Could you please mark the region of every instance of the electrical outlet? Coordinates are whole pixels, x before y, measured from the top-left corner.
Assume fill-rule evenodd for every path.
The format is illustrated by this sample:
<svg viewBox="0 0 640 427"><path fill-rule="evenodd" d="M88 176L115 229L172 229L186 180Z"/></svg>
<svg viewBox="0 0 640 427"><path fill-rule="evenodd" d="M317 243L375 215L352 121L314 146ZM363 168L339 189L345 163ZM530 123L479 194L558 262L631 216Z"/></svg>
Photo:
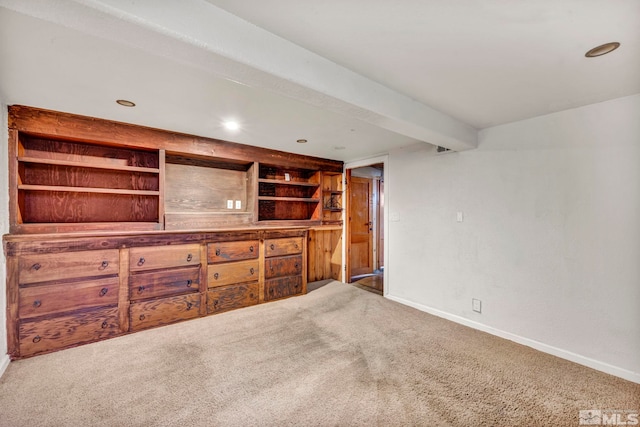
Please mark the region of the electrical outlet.
<svg viewBox="0 0 640 427"><path fill-rule="evenodd" d="M457 222L463 222L463 213L462 211L458 211L457 214L456 219L457 217Z"/></svg>
<svg viewBox="0 0 640 427"><path fill-rule="evenodd" d="M482 305L481 300L475 299L476 298L472 299L472 310L478 313L481 313L481 307Z"/></svg>
<svg viewBox="0 0 640 427"><path fill-rule="evenodd" d="M227 209L233 209L233 200L227 200Z"/></svg>
<svg viewBox="0 0 640 427"><path fill-rule="evenodd" d="M235 203L235 209L240 209L242 208L242 204L241 200L236 200Z"/></svg>
<svg viewBox="0 0 640 427"><path fill-rule="evenodd" d="M284 175L285 181L290 181L291 179L290 175L289 173L285 173Z"/></svg>

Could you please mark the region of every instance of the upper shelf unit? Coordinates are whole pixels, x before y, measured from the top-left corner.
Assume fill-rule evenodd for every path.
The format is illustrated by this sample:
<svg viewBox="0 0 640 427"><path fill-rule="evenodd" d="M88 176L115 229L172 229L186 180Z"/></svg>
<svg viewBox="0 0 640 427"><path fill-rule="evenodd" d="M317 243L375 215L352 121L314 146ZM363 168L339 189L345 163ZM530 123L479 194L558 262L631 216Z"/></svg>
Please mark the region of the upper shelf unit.
<svg viewBox="0 0 640 427"><path fill-rule="evenodd" d="M199 231L252 226L320 225L323 220L323 174L341 174L343 162L306 156L247 145L88 117L22 106L8 106L10 233L56 233L98 231L194 230Z"/></svg>
<svg viewBox="0 0 640 427"><path fill-rule="evenodd" d="M276 166L260 164L258 182L258 221L319 221L321 196L320 183L321 171L315 170L292 168L284 168Z"/></svg>
<svg viewBox="0 0 640 427"><path fill-rule="evenodd" d="M106 146L47 138L21 133L17 142L17 217L23 227L42 227L36 224L84 224L88 226L92 223L136 223L134 228L147 229L158 229L160 197L160 167L159 152Z"/></svg>

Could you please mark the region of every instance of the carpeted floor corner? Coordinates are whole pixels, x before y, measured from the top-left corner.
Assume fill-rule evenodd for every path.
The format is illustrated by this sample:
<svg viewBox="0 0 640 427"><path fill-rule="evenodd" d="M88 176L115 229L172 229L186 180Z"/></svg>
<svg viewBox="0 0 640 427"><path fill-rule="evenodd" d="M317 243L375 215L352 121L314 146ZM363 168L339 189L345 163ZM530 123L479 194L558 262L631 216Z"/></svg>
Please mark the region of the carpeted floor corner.
<svg viewBox="0 0 640 427"><path fill-rule="evenodd" d="M11 363L0 382L0 425L13 427L52 426L472 426L577 426L579 410L598 408L628 410L640 409L640 386L398 304L380 296L346 284L331 282L303 296L199 319Z"/></svg>

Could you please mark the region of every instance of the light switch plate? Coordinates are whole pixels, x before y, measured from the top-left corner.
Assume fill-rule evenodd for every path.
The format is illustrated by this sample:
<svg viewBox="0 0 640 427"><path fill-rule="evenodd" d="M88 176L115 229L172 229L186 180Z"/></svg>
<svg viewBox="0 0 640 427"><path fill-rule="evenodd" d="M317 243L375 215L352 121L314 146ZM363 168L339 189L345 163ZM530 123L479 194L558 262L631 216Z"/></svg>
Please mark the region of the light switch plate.
<svg viewBox="0 0 640 427"><path fill-rule="evenodd" d="M456 219L457 217L457 222L463 222L463 213L462 211L458 211L457 214Z"/></svg>
<svg viewBox="0 0 640 427"><path fill-rule="evenodd" d="M242 208L242 204L241 200L236 200L235 203L235 209L240 209Z"/></svg>
<svg viewBox="0 0 640 427"><path fill-rule="evenodd" d="M233 209L233 200L227 200L227 209Z"/></svg>

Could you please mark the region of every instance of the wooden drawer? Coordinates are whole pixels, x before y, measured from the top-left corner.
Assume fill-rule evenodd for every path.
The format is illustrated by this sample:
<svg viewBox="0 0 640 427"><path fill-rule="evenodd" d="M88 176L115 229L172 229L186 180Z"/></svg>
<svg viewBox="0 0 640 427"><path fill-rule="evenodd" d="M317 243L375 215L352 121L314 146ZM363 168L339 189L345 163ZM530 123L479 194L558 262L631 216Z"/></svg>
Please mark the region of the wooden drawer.
<svg viewBox="0 0 640 427"><path fill-rule="evenodd" d="M259 240L250 240L248 241L226 242L212 243L208 244L208 262L209 264L258 258L259 252Z"/></svg>
<svg viewBox="0 0 640 427"><path fill-rule="evenodd" d="M196 244L191 244L187 245L150 247L130 248L129 265L130 271L139 271L175 267L200 264L200 245Z"/></svg>
<svg viewBox="0 0 640 427"><path fill-rule="evenodd" d="M133 274L129 276L129 294L131 300L138 300L148 298L181 294L199 291L199 284L200 266L189 267L158 271Z"/></svg>
<svg viewBox="0 0 640 427"><path fill-rule="evenodd" d="M169 324L182 320L197 318L199 313L201 295L197 293L145 301L131 304L130 309L130 315L131 331L135 331L157 326Z"/></svg>
<svg viewBox="0 0 640 427"><path fill-rule="evenodd" d="M209 288L258 280L259 274L259 263L257 259L255 260L249 260L230 263L209 265L208 270L208 280L207 284Z"/></svg>
<svg viewBox="0 0 640 427"><path fill-rule="evenodd" d="M287 276L300 275L302 272L302 256L300 255L270 258L265 260L265 278L269 279L270 278Z"/></svg>
<svg viewBox="0 0 640 427"><path fill-rule="evenodd" d="M93 307L117 304L118 300L119 281L117 276L69 283L62 283L25 287L19 289L19 317L24 319L48 314Z"/></svg>
<svg viewBox="0 0 640 427"><path fill-rule="evenodd" d="M120 331L118 320L118 307L105 308L75 313L70 315L60 316L45 320L33 321L21 321L19 329L20 343L20 356L26 356L107 338L118 335Z"/></svg>
<svg viewBox="0 0 640 427"><path fill-rule="evenodd" d="M270 257L288 255L298 254L302 253L303 247L303 237L292 237L290 238L265 239L265 257Z"/></svg>
<svg viewBox="0 0 640 427"><path fill-rule="evenodd" d="M119 251L116 249L106 250L67 252L51 254L29 255L19 257L19 283L24 284L73 278L112 275L119 274Z"/></svg>
<svg viewBox="0 0 640 427"><path fill-rule="evenodd" d="M211 314L248 306L257 304L259 295L259 286L257 282L251 283L218 287L211 289L207 292L207 313Z"/></svg>
<svg viewBox="0 0 640 427"><path fill-rule="evenodd" d="M302 276L290 276L292 277L275 278L277 279L266 280L264 286L265 286L264 299L266 301L277 299L299 294L302 292Z"/></svg>

